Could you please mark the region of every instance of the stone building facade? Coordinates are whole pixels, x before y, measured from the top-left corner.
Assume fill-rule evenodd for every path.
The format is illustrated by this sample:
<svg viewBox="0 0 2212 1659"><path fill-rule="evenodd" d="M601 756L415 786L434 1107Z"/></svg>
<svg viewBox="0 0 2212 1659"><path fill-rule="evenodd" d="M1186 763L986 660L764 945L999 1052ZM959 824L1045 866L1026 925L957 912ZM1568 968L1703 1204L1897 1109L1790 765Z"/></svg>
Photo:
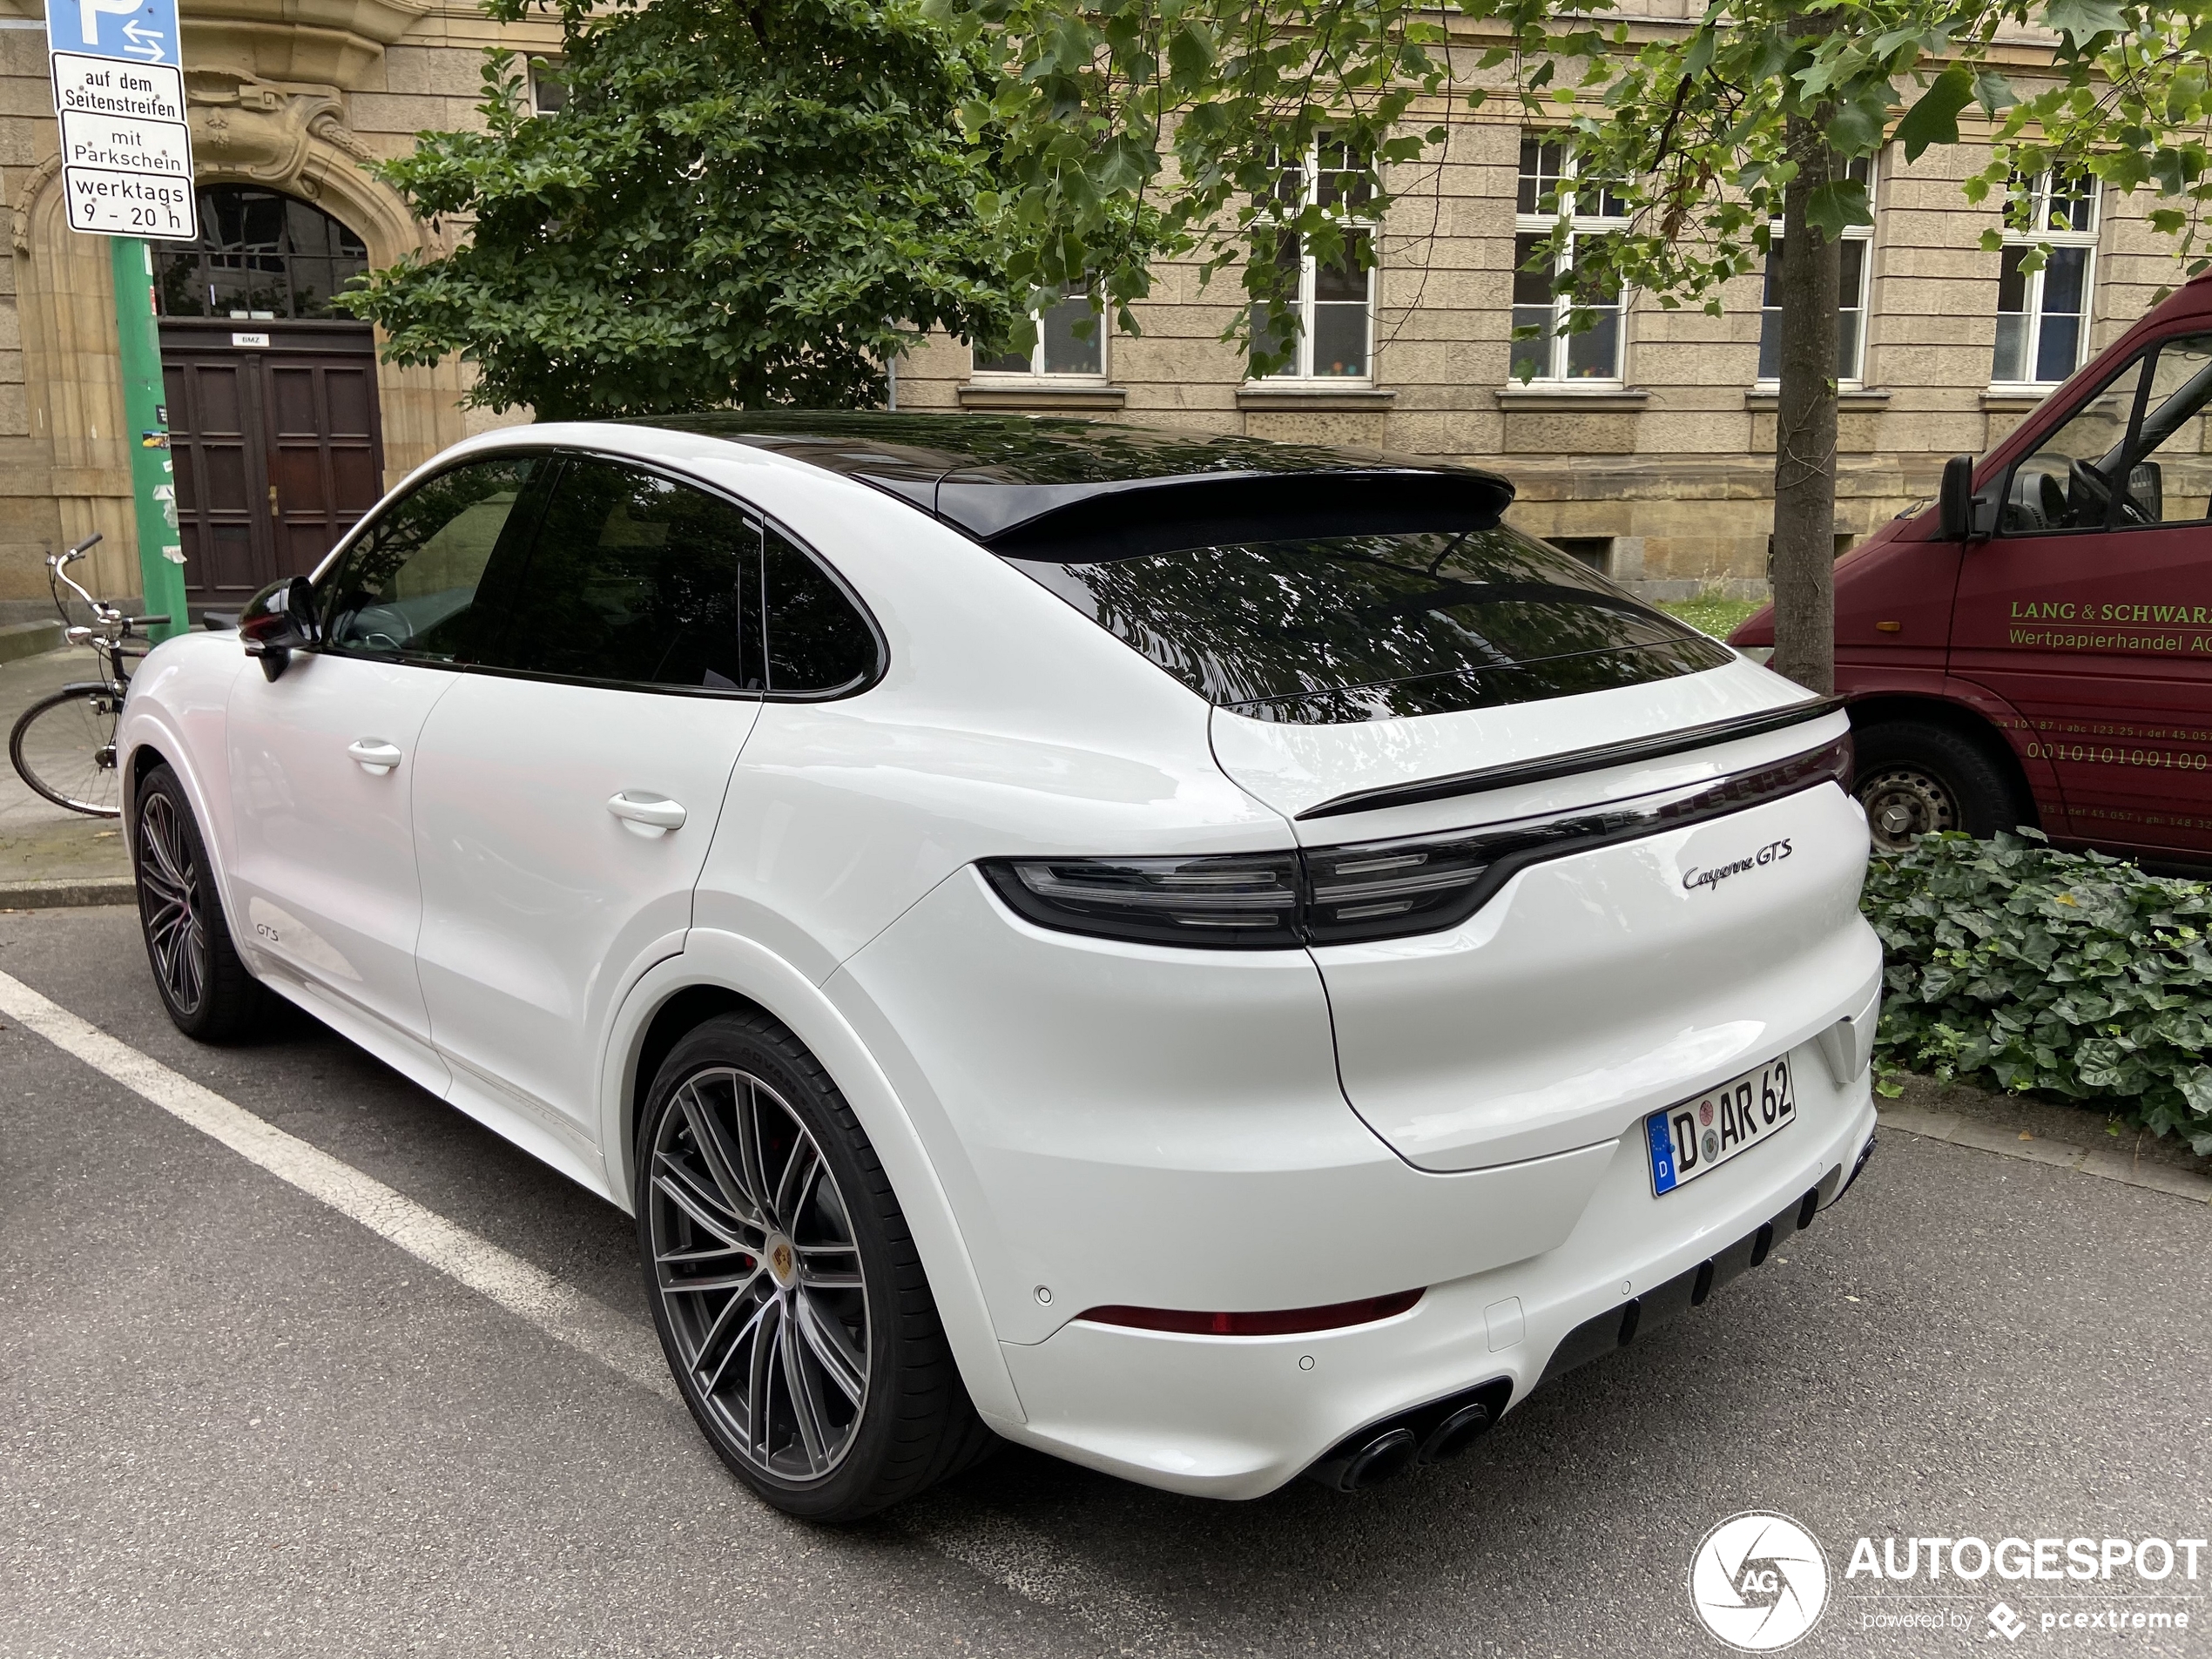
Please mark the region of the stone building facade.
<svg viewBox="0 0 2212 1659"><path fill-rule="evenodd" d="M1529 193L1571 163L1503 104L1457 124L1443 158L1412 178L1376 236L1372 273L1308 271L1303 374L1255 381L1220 334L1239 296L1232 281L1201 290L1190 266L1164 267L1136 334L1098 341L1060 326L1027 361L979 362L956 341L926 340L899 367L900 407L1078 412L1179 427L1462 457L1506 471L1521 491L1514 518L1659 597L1763 591L1775 420L1773 391L1761 383L1762 280L1743 279L1718 318L1629 298L1605 337L1544 352L1533 381L1514 376L1514 324L1542 293L1515 295L1516 239L1541 228ZM349 270L442 247L454 228L421 224L361 164L406 152L418 131L473 124L484 47L550 51L558 34L543 21L504 26L453 0L184 0L184 55L206 229L200 251L163 253L163 342L193 603L234 601L267 576L305 566L393 479L488 419L460 408L461 368L399 369L376 362L369 329L331 315L327 290ZM2039 279L1979 245L1998 210L1968 206L1958 184L1980 160L1972 145L1880 158L1871 179L1877 223L1846 254L1858 279L1844 400L1837 532L1840 547L1932 489L1944 456L1993 443L2080 358L2116 335L2180 275L2169 245L2147 229L2142 202L2063 199L2070 252ZM94 527L106 532L95 579L116 594L137 585L106 245L64 226L43 22L33 0L0 0L0 194L11 223L12 256L0 279L0 624L44 614L43 557ZM1683 0L1648 0L1656 30ZM1578 206L1602 234L1604 202Z"/></svg>
<svg viewBox="0 0 2212 1659"><path fill-rule="evenodd" d="M1162 270L1152 299L1134 307L1140 333L1106 338L1102 354L1059 318L1028 365L980 363L957 341L928 340L900 367L900 408L1089 411L1137 421L1460 458L1503 471L1518 487L1514 521L1577 552L1653 597L1764 597L1776 426L1774 387L1761 378L1764 278L1752 274L1730 286L1721 317L1629 296L1615 327L1591 352L1563 342L1554 358L1512 338L1534 293L1515 294L1516 241L1552 221L1525 212L1560 163L1511 99L1497 98L1475 117L1459 116L1440 165L1409 169L1375 245L1368 352L1322 364L1327 300L1359 286L1307 271L1316 374L1252 380L1242 354L1218 338L1242 298L1232 276L1201 289L1190 266ZM2148 229L2149 200L2040 185L2043 225L2056 246L2045 275L2021 277L2020 246L1985 253L1981 235L2004 221L1998 205L1970 206L1960 182L1987 162L1986 148L1972 143L1931 149L1909 165L1894 145L1870 170L1875 224L1847 241L1844 334L1857 337L1842 370L1836 529L1838 552L1935 489L1946 457L1993 446L2080 362L2120 334L2183 275L2170 239ZM2049 58L2032 40L1998 51L2016 74ZM1605 203L1575 201L1577 221L1602 234ZM1681 0L1645 0L1656 30ZM1535 352L1537 374L1525 382L1514 372L1517 356Z"/></svg>
<svg viewBox="0 0 2212 1659"><path fill-rule="evenodd" d="M485 46L543 50L558 44L555 24L496 25L463 0L184 0L182 49L203 220L218 195L231 220L290 216L359 252L340 266L388 263L413 250L436 251L448 232L421 224L361 163L408 152L418 131L474 124ZM197 390L224 389L235 408L211 408L204 455L179 429L179 496L200 542L186 575L198 604L205 561L234 532L260 565L233 558L232 584L261 565L304 559L390 481L483 421L459 408L459 366L407 370L376 364L370 330L330 315L323 292L272 305L266 280L199 302L199 318L164 318L163 347L175 428L184 425L179 370L199 365ZM49 615L42 559L94 528L104 531L93 578L111 594L138 589L107 239L73 233L64 221L43 14L34 0L0 0L0 194L11 229L11 255L0 276L0 624ZM167 296L192 287L165 246L161 275ZM232 266L283 262L236 255Z"/></svg>

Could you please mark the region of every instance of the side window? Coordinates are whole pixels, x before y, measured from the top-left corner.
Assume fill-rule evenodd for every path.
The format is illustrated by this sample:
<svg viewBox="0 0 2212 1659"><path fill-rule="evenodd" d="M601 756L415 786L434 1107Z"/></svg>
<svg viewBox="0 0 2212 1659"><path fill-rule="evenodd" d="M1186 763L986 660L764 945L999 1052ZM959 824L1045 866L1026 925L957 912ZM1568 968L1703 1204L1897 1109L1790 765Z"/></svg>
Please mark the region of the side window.
<svg viewBox="0 0 2212 1659"><path fill-rule="evenodd" d="M2103 528L2109 502L2101 468L2109 461L2116 461L2124 448L2148 357L2138 357L2079 407L2013 470L2000 523L2002 534L2031 535L2056 530Z"/></svg>
<svg viewBox="0 0 2212 1659"><path fill-rule="evenodd" d="M806 553L771 527L766 530L764 579L768 691L788 693L828 693L856 685L872 676L876 667L876 643L870 627L826 573Z"/></svg>
<svg viewBox="0 0 2212 1659"><path fill-rule="evenodd" d="M466 463L433 477L386 509L329 578L322 597L327 650L342 654L435 663L473 662L483 648L476 597L487 568L529 481L546 462L543 456L515 456Z"/></svg>
<svg viewBox="0 0 2212 1659"><path fill-rule="evenodd" d="M748 598L757 585L761 531L752 516L702 491L633 467L576 455L563 461L518 585L512 617L494 660L496 666L585 680L729 691L759 689L761 670L745 649Z"/></svg>
<svg viewBox="0 0 2212 1659"><path fill-rule="evenodd" d="M2139 430L2132 436L2125 462L2112 469L2122 489L2115 520L2117 527L2202 523L2212 518L2212 423L2208 422L2208 408L2212 408L2212 334L2200 334L2167 341L2158 347Z"/></svg>
<svg viewBox="0 0 2212 1659"><path fill-rule="evenodd" d="M2212 516L2212 434L2208 428L2207 407L2212 404L2212 334L2168 339L2135 360L2077 410L2013 470L2002 523L2009 534L2031 534L2047 529L2122 529L2204 522Z"/></svg>

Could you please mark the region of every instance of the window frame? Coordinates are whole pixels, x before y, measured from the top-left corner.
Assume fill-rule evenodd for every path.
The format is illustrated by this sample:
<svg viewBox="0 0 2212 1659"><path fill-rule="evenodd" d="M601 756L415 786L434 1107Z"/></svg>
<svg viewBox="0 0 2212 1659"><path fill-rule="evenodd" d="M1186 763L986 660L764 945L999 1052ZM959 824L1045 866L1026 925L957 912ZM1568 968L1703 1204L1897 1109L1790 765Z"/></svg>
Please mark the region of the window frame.
<svg viewBox="0 0 2212 1659"><path fill-rule="evenodd" d="M1838 390L1864 389L1871 311L1871 302L1874 247L1880 212L1875 201L1882 174L1878 157L1866 157L1865 189L1874 222L1865 226L1849 226L1840 233L1839 242L1859 242L1862 246L1857 309L1858 322L1851 374L1837 376ZM1760 354L1764 355L1767 320L1770 314L1778 331L1780 309L1764 305L1765 266L1761 273L1762 285ZM1778 215L1770 221L1770 261L1782 245L1784 220ZM1780 377L1757 374L1753 388L1764 393L1778 390ZM1839 293L1838 313L1853 308L1843 306Z"/></svg>
<svg viewBox="0 0 2212 1659"><path fill-rule="evenodd" d="M354 554L376 534L387 518L406 502L442 479L473 466L491 462L542 460L554 469L566 452L555 446L533 444L497 448L455 456L448 462L406 480L372 508L333 548L308 577L314 601L317 638L308 646L297 648L346 659L383 662L395 667L423 668L451 672L480 671L476 664L429 658L374 658L334 649L330 644L337 579ZM533 475L526 482L515 507L542 517L544 497L542 475ZM485 571L490 573L500 550L496 542ZM500 541L504 542L513 523L511 518L502 527ZM532 521L527 533L534 542L537 526Z"/></svg>
<svg viewBox="0 0 2212 1659"><path fill-rule="evenodd" d="M1572 142L1571 130L1523 127L1517 129L1523 152L1532 140L1539 145L1537 211L1521 211L1519 198L1521 158L1516 158L1514 277L1521 273L1518 246L1523 235L1550 235L1563 217L1569 222L1569 241L1553 263L1550 274L1554 281L1562 270L1572 269L1575 246L1581 238L1608 233L1626 224L1628 213L1580 213L1580 162ZM1508 383L1516 386L1588 388L1596 392L1624 389L1631 292L1625 287L1614 297L1615 341L1613 372L1608 377L1569 374L1572 339L1561 326L1576 307L1571 296L1555 292L1551 295L1549 332L1541 338L1546 362L1543 369L1523 382L1515 371L1522 348L1538 346L1540 341L1513 338L1520 325L1516 318L1508 334ZM1541 148L1558 145L1561 152L1556 187L1557 210L1548 213L1541 211L1543 178ZM1595 192L1602 209L1607 187L1600 180ZM1519 302L1508 300L1509 316L1523 308Z"/></svg>
<svg viewBox="0 0 2212 1659"><path fill-rule="evenodd" d="M314 573L319 624L327 632L327 595L320 590L359 544L396 505L449 472L486 462L538 457L550 462L546 484L533 477L527 496L540 521L563 463L576 457L616 462L694 489L776 530L822 572L864 624L873 640L873 671L851 684L826 691L786 691L743 688L693 687L597 679L474 663L401 660L395 664L626 691L644 694L782 703L826 703L861 695L883 681L893 662L889 639L872 608L843 573L784 520L708 479L615 448L580 444L499 446L463 455L391 492L338 543ZM764 636L757 644L765 659L765 631L768 625L764 557L755 560L755 579L763 584L756 596ZM528 531L533 546L541 524L533 522ZM512 619L511 614L501 620L502 631ZM320 637L313 650L324 650ZM526 557L521 573L529 574Z"/></svg>
<svg viewBox="0 0 2212 1659"><path fill-rule="evenodd" d="M530 114L539 118L557 117L565 107L567 90L562 73L565 67L565 60L556 53L531 53L524 57L524 91ZM544 71L543 78L561 87L559 101L549 106L540 98L541 71Z"/></svg>
<svg viewBox="0 0 2212 1659"><path fill-rule="evenodd" d="M1363 372L1357 375L1317 375L1313 371L1313 345L1318 300L1317 260L1306 237L1299 234L1299 270L1297 306L1298 327L1292 364L1284 370L1264 375L1252 374L1248 354L1244 384L1254 388L1331 389L1372 388L1377 383L1375 359L1379 297L1380 222L1370 214L1347 214L1339 224L1347 236L1363 233L1368 239L1370 261L1362 272L1365 280ZM1319 205L1322 150L1336 141L1324 136L1309 144L1298 163L1299 192L1295 212ZM1332 174L1365 174L1372 181L1372 165L1330 168ZM1278 152L1276 172L1285 172ZM1340 145L1349 160L1349 145Z"/></svg>
<svg viewBox="0 0 2212 1659"><path fill-rule="evenodd" d="M2046 441L2059 433L2134 371L2139 371L2120 446L2129 472L2148 456L2135 454L2142 425L2150 412L2149 398L2159 361L2168 347L2179 341L2212 337L2212 330L2200 319L2189 319L2183 324L2143 342L2119 366L2043 428ZM2117 505L2127 487L2112 491L2104 523L2056 526L2022 529L2007 528L2003 519L2022 468L2044 452L2040 442L2020 455L2006 467L1997 495L1998 517L1993 534L1997 540L2008 540L2202 529L2212 522L2212 502L2203 516L2134 524L2121 521Z"/></svg>
<svg viewBox="0 0 2212 1659"><path fill-rule="evenodd" d="M2017 228L2012 222L2011 206L2020 197L2021 182L2017 174L2008 185L2006 205L2000 228L2000 281L2001 300L2001 262L2006 251L2020 247L2078 248L2084 251L2081 304L2074 361L2065 374L2054 380L2032 379L1999 380L1996 375L1993 344L1989 391L1999 394L2040 395L2063 383L2091 359L2090 338L2094 324L2098 246L2105 219L2101 180L2092 172L2074 176L2087 185L2092 222L2087 231L2049 229L2050 206L2056 179L2054 170L2046 170L2026 181L2030 210L2028 228ZM1993 310L1993 318L2019 314L2025 321L2021 367L2032 370L2040 355L2045 314L2043 301L2048 261L2024 279L2023 307L2019 314Z"/></svg>
<svg viewBox="0 0 2212 1659"><path fill-rule="evenodd" d="M1054 371L1045 364L1044 310L1037 309L1028 314L1039 332L1030 349L1030 367L1025 371L983 367L979 355L971 344L969 383L983 386L1103 386L1110 384L1111 365L1109 341L1112 331L1108 309L1101 300L1095 306L1098 327L1099 369L1096 370Z"/></svg>

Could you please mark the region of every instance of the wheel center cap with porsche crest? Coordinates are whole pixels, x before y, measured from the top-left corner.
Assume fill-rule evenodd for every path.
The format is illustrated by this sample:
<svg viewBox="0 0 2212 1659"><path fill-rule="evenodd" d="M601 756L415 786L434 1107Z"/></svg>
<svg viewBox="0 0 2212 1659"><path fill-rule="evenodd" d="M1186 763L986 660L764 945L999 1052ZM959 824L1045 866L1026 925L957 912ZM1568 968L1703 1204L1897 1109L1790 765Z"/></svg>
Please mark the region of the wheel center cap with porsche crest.
<svg viewBox="0 0 2212 1659"><path fill-rule="evenodd" d="M780 1288L788 1288L795 1282L797 1262L795 1248L787 1238L777 1233L770 1237L764 1249L763 1259L772 1278Z"/></svg>

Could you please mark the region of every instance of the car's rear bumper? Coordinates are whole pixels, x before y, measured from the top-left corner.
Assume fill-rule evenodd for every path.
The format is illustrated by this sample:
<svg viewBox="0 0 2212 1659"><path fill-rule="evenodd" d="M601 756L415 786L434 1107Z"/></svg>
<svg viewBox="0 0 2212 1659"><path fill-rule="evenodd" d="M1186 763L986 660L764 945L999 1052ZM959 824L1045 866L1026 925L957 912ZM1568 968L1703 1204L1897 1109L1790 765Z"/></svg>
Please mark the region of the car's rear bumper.
<svg viewBox="0 0 2212 1659"><path fill-rule="evenodd" d="M1631 1337L1695 1305L1702 1278L1713 1306L1695 1317L1724 1317L1729 1277L1751 1268L1762 1228L1780 1239L1797 1228L1809 1194L1817 1207L1841 1195L1871 1143L1876 1119L1866 1073L1839 1087L1811 1042L1796 1051L1806 1096L1801 1129L1662 1198L1653 1197L1642 1136L1623 1135L1578 1224L1562 1244L1540 1256L1430 1288L1414 1309L1390 1319L1345 1330L1268 1339L1168 1334L1073 1320L1039 1343L1001 1345L1029 1420L1007 1428L1015 1439L1088 1466L1166 1489L1225 1498L1258 1497L1287 1482L1357 1432L1492 1380L1507 1380L1516 1405L1541 1379L1620 1345L1632 1305ZM1329 1238L1322 1227L1316 1249L1357 1249L1358 1240Z"/></svg>

